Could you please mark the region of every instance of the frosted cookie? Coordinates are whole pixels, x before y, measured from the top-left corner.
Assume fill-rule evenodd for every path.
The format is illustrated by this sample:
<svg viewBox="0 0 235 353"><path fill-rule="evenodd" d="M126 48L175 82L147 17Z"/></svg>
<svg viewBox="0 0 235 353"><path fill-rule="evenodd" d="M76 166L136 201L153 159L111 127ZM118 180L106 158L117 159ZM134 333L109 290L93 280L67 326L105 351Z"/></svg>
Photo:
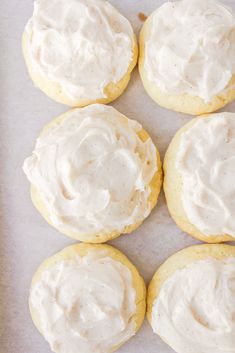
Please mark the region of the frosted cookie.
<svg viewBox="0 0 235 353"><path fill-rule="evenodd" d="M194 246L183 250L170 257L157 271L150 284L148 293L147 310L148 319L154 332L160 336L164 341L178 353L235 353L235 299L234 295L235 275L235 247L227 245L220 245L204 245Z"/></svg>
<svg viewBox="0 0 235 353"><path fill-rule="evenodd" d="M230 8L215 0L181 0L183 1L166 2L149 17L143 26L140 37L140 51L139 68L144 87L148 93L160 106L177 111L194 115L199 115L220 109L235 98L235 14Z"/></svg>
<svg viewBox="0 0 235 353"><path fill-rule="evenodd" d="M31 314L34 324L50 345L53 352L58 353L72 353L76 352L89 353L93 352L102 353L113 352L133 336L139 329L144 319L146 302L145 297L145 284L134 265L119 251L111 246L101 245L78 244L66 248L44 262L39 268L33 278L30 291L29 305Z"/></svg>
<svg viewBox="0 0 235 353"><path fill-rule="evenodd" d="M31 184L32 201L38 210L49 223L63 233L73 238L86 242L103 242L118 236L122 233L129 233L136 229L150 213L156 203L161 186L162 177L160 156L150 137L138 122L129 119L110 106L96 104L83 108L72 110L54 120L44 128L37 141L35 149L30 157L26 159L23 168Z"/></svg>
<svg viewBox="0 0 235 353"><path fill-rule="evenodd" d="M235 114L231 113L220 113L199 117L194 119L178 131L170 144L165 157L164 166L165 177L164 180L164 189L169 210L173 218L177 224L182 230L203 241L208 242L222 242L235 240Z"/></svg>
<svg viewBox="0 0 235 353"><path fill-rule="evenodd" d="M27 24L23 36L23 53L29 73L35 85L55 101L71 106L85 106L92 103L107 103L112 101L122 94L130 79L131 72L137 63L138 49L136 39L131 25L128 20L117 11L108 1L98 0L36 0L32 17Z"/></svg>

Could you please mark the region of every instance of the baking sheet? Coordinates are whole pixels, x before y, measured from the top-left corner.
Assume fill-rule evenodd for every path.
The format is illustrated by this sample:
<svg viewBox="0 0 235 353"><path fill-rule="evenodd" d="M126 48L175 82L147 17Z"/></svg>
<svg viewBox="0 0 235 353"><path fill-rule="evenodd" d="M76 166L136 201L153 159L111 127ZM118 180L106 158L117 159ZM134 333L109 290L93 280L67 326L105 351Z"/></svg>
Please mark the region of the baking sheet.
<svg viewBox="0 0 235 353"><path fill-rule="evenodd" d="M44 124L68 109L64 105L57 104L34 87L26 71L21 52L21 36L26 22L32 13L33 0L0 0L0 38L1 42L0 53L0 99L1 103L0 130L0 179L1 183L0 194L0 220L1 224L0 255L0 353L49 353L51 349L33 326L28 309L28 291L32 275L40 263L46 258L64 247L74 242L60 234L45 222L32 205L29 193L29 185L22 171L23 160L30 154L35 144L35 140ZM122 236L110 243L128 255L148 283L159 265L170 255L179 250L198 242L179 230L168 214L163 194L162 192L158 205L141 227L131 235ZM162 158L169 143L176 130L188 121L191 117L165 110L156 105L147 95L142 86L137 70L135 69L130 84L124 95L114 102L113 106L129 117L137 120L150 132L153 139L159 148ZM174 352L154 334L146 320L139 333L120 349L119 353L170 353ZM159 0L113 0L112 2L132 23L137 36L143 23L139 18L140 13L148 15L158 6L164 2ZM235 111L235 102L226 107L226 111ZM235 2L231 0L225 2L235 8Z"/></svg>

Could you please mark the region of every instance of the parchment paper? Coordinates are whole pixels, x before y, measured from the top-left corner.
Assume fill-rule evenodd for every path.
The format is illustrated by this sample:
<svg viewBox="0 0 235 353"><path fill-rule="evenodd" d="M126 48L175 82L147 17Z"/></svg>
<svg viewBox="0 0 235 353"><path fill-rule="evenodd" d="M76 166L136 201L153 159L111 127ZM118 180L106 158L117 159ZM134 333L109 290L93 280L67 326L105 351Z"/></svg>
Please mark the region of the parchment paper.
<svg viewBox="0 0 235 353"><path fill-rule="evenodd" d="M1 104L0 117L0 179L1 183L0 196L0 220L1 224L0 261L0 353L50 353L50 348L34 327L28 309L28 292L32 275L41 262L73 241L59 233L47 224L32 205L29 193L29 184L22 171L23 160L30 154L35 144L35 140L44 124L69 108L54 102L34 87L26 71L21 52L21 36L25 25L32 12L34 0L0 0L0 7L0 61L0 100ZM122 236L111 243L128 255L148 283L159 265L173 253L197 242L179 230L170 217L167 210L162 191L158 205L141 227L131 235ZM135 69L130 84L123 96L113 103L113 106L129 117L137 120L150 132L161 153L162 159L169 143L176 130L189 120L190 116L175 113L161 108L148 97L142 86L137 69ZM120 349L119 353L170 353L174 352L157 336L153 334L150 326L146 321L138 334ZM132 22L137 36L143 23L139 18L139 13L150 14L156 7L164 2L159 0L117 0L112 2ZM235 111L235 103L224 108L228 111ZM235 2L231 0L226 3L235 7Z"/></svg>

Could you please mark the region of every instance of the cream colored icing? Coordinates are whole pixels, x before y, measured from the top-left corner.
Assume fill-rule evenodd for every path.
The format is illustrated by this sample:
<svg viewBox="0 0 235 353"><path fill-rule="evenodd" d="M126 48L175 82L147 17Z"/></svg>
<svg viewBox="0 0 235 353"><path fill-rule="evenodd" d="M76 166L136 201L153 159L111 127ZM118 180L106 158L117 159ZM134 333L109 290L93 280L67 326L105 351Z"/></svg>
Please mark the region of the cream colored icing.
<svg viewBox="0 0 235 353"><path fill-rule="evenodd" d="M136 311L136 293L132 283L132 276L130 270L125 266L119 262L114 260L104 251L99 250L97 251L90 251L86 256L82 257L78 256L71 260L58 262L41 274L40 280L35 283L31 289L30 296L30 304L37 314L39 318L41 331L45 338L49 343L53 351L57 353L73 353L77 352L88 353L107 353L117 345L123 343L128 339L135 334L136 323L133 316Z"/></svg>
<svg viewBox="0 0 235 353"><path fill-rule="evenodd" d="M207 118L198 119L187 131L182 134L178 153L176 159L176 169L181 174L183 183L182 194L183 207L189 221L205 235L220 235L227 234L235 237L235 142L235 114L231 113L219 113Z"/></svg>
<svg viewBox="0 0 235 353"><path fill-rule="evenodd" d="M197 261L189 265L183 269L178 270L170 277L165 282L161 287L159 295L153 305L151 322L154 332L158 334L178 353L235 353L235 258L229 258L221 261L211 258L210 259Z"/></svg>
<svg viewBox="0 0 235 353"><path fill-rule="evenodd" d="M98 0L35 0L34 12L26 27L30 39L27 44L27 48L34 70L54 83L59 84L63 93L75 100L82 99L97 99L106 97L104 90L107 85L112 82L117 83L126 74L133 57L134 37L133 30L129 21L118 12L108 1Z"/></svg>
<svg viewBox="0 0 235 353"><path fill-rule="evenodd" d="M35 149L30 157L26 159L23 168L30 182L39 192L42 200L49 212L51 223L62 230L85 234L109 233L115 230L122 232L126 226L140 222L150 213L151 207L148 199L151 192L150 183L157 170L156 148L149 137L144 143L138 135L142 128L140 124L127 118L110 106L96 104L84 108L70 111L62 122L38 138Z"/></svg>
<svg viewBox="0 0 235 353"><path fill-rule="evenodd" d="M225 91L232 77L235 73L235 15L232 10L219 2L215 0L184 0L164 3L160 8L155 11L151 18L149 37L146 42L145 51L145 61L144 66L149 80L154 83L163 91L169 94L176 95L188 94L202 98L205 102L209 102L218 94Z"/></svg>
<svg viewBox="0 0 235 353"><path fill-rule="evenodd" d="M176 169L181 174L183 183L182 194L182 200L184 209L188 219L191 223L205 235L220 235L227 234L235 237L235 114L231 113L220 113L204 118L198 118L194 124L182 134L179 149L176 160Z"/></svg>

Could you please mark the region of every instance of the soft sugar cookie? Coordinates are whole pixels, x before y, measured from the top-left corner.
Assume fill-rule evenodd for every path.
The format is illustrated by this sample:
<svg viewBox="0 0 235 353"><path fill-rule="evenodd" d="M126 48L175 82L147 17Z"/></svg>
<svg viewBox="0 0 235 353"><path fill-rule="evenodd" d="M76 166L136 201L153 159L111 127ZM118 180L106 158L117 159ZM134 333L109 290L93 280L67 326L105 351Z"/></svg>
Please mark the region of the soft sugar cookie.
<svg viewBox="0 0 235 353"><path fill-rule="evenodd" d="M235 98L235 20L235 14L230 8L215 0L184 0L163 3L145 22L140 35L140 48L139 69L145 89L148 93L160 106L177 111L194 115L199 115L215 111L223 107Z"/></svg>
<svg viewBox="0 0 235 353"><path fill-rule="evenodd" d="M114 100L123 93L130 79L131 72L137 63L138 49L136 39L131 25L128 20L117 11L108 1L100 0L35 0L33 17L27 23L23 36L23 53L29 73L35 85L54 100L67 105L80 107L93 103L108 103Z"/></svg>
<svg viewBox="0 0 235 353"><path fill-rule="evenodd" d="M164 341L178 353L235 353L235 300L234 295L235 273L235 247L227 245L214 245L201 245L190 247L179 252L170 257L156 272L150 284L148 292L147 311L148 319L154 332L160 336Z"/></svg>
<svg viewBox="0 0 235 353"><path fill-rule="evenodd" d="M53 352L58 353L91 352L108 353L116 350L139 330L145 315L145 284L134 265L119 251L111 246L101 245L77 244L66 248L44 262L39 268L33 278L30 291L29 305L31 314L34 324L50 345Z"/></svg>
<svg viewBox="0 0 235 353"><path fill-rule="evenodd" d="M168 208L172 217L180 228L191 235L203 241L211 243L229 241L235 240L235 123L235 113L220 113L199 117L194 119L179 130L176 134L169 146L165 157L164 166L164 187Z"/></svg>
<svg viewBox="0 0 235 353"><path fill-rule="evenodd" d="M54 120L44 128L38 139L31 157L27 158L24 164L24 170L31 184L31 194L33 203L46 220L61 232L71 237L85 242L100 243L116 237L123 233L129 233L136 229L150 213L156 203L161 186L162 176L160 156L150 137L139 123L126 117L110 106L96 104L84 108L72 110Z"/></svg>

